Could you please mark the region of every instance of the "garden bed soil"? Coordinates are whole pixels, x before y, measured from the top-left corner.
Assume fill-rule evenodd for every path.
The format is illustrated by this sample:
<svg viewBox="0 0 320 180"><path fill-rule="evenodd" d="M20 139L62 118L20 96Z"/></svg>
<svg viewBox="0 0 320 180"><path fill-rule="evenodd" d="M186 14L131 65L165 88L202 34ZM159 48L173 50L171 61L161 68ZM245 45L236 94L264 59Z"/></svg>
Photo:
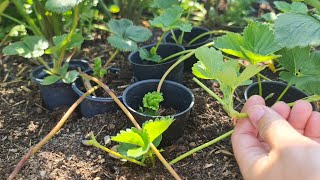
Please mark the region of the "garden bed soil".
<svg viewBox="0 0 320 180"><path fill-rule="evenodd" d="M127 117L120 111L114 113L99 115L92 118L78 118L77 112L73 114L56 136L30 159L19 173L16 179L136 179L173 179L158 160L155 168L149 167L144 168L114 159L102 150L82 145L81 140L86 138L91 131L97 136L97 140L103 145L105 135L114 135L121 129L125 128ZM0 66L0 147L0 179L6 179L24 154L28 152L29 148L39 142L56 124L67 108L62 108L50 113L41 106L41 101L38 87L31 83L28 74L35 65L24 59L15 57L5 58L1 57ZM184 80L184 85L191 89L195 96L196 101L186 125L185 135L169 147L164 148L163 156L168 160L172 160L179 155L228 131L233 128L232 121L224 112L219 104L191 80L192 75L186 72ZM191 156L177 163L173 167L183 179L242 179L232 152L230 137ZM103 52L106 47L102 45L93 46L98 49L88 49L86 53L92 55L91 59L96 56L100 55L104 56ZM129 67L124 54L117 59L119 67ZM207 85L219 93L217 84L212 81L206 81ZM243 98L239 97L236 101L236 107L241 108ZM123 71L131 76L133 71ZM110 149L114 144L107 145Z"/></svg>

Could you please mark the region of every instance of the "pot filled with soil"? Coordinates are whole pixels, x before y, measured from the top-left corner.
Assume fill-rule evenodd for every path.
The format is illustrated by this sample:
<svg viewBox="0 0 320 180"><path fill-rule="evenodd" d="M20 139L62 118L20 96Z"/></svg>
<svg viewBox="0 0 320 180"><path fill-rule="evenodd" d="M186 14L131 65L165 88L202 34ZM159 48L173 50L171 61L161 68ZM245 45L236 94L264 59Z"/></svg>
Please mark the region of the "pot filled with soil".
<svg viewBox="0 0 320 180"><path fill-rule="evenodd" d="M157 118L163 116L174 116L174 121L163 135L163 141L161 142L162 146L172 144L173 141L181 137L184 133L185 126L191 110L194 104L194 96L190 90L184 86L178 83L171 81L165 81L161 89L164 99L160 104L159 116L146 115L139 110L142 106L143 97L149 92L156 91L159 80L144 80L131 85L124 91L123 96L123 101L125 105L133 115L140 125L144 123L145 121Z"/></svg>
<svg viewBox="0 0 320 180"><path fill-rule="evenodd" d="M131 53L130 54L128 58L131 64L132 64L134 77L136 81L138 81L150 79L160 79L170 66L175 63L178 59L179 58L174 58L170 60L160 63L153 62L151 61L147 61L140 58L139 51L135 51ZM158 48L157 52L162 58L163 59L169 56L179 52L184 51L184 49L182 46L170 43L161 43L159 47ZM183 79L183 73L184 65L185 64L181 63L176 67L175 67L171 73L170 73L166 79L181 83ZM149 52L152 47L156 46L156 44L151 45L141 47L145 49Z"/></svg>
<svg viewBox="0 0 320 180"><path fill-rule="evenodd" d="M209 30L205 28L201 27L193 27L191 31L192 32L185 32L183 36L182 42L182 46L187 50L191 49L195 49L212 41L212 35L210 34L204 36L190 44L188 43L191 41L195 38L204 33L209 32ZM191 71L192 66L198 61L196 57L194 55L184 61L184 70L187 71ZM167 43L176 43L174 40L171 32L169 32L165 35L164 40L164 42ZM182 32L181 30L177 29L173 31L175 35L176 38L179 38L181 36Z"/></svg>
<svg viewBox="0 0 320 180"><path fill-rule="evenodd" d="M267 99L266 101L266 105L270 107L271 106L275 103L278 98L285 89L287 86L287 84L282 82L274 81L263 81L261 82L262 90L262 97L265 98L269 96L269 95L273 93L273 96ZM286 103L289 103L294 102L300 99L305 98L309 96L308 94L300 90L295 87L291 86L280 100ZM246 88L244 95L246 100L251 96L254 95L258 95L259 93L259 86L257 82L255 82ZM318 109L316 104L312 102L312 106L314 110Z"/></svg>
<svg viewBox="0 0 320 180"><path fill-rule="evenodd" d="M67 84L63 82L60 80L57 82L53 84L49 85L41 85L41 83L46 76L48 76L48 74L43 70L47 69L43 66L38 67L32 71L30 75L31 81L39 86L40 92L44 106L49 110L53 110L56 108L64 106L70 106L78 99L78 95L74 92L71 86L71 84ZM82 71L86 71L90 69L89 65L88 65L87 61L83 60L73 60L69 62L69 66L68 70L77 70L79 67ZM52 67L54 63L49 63L49 66Z"/></svg>
<svg viewBox="0 0 320 180"><path fill-rule="evenodd" d="M99 114L102 114L111 112L115 112L119 110L119 106L115 102L102 88L98 88L94 93L87 97L81 102L80 107L80 111L83 117L89 118ZM106 78L104 83L108 84L109 88L117 95L118 95L118 99L122 100L122 93L125 88L131 83L131 76L129 77L118 68L109 68ZM85 93L86 91L81 78L78 78L72 85L73 90L77 93L79 97ZM90 70L84 73L92 75L94 71ZM94 86L94 84L91 85Z"/></svg>

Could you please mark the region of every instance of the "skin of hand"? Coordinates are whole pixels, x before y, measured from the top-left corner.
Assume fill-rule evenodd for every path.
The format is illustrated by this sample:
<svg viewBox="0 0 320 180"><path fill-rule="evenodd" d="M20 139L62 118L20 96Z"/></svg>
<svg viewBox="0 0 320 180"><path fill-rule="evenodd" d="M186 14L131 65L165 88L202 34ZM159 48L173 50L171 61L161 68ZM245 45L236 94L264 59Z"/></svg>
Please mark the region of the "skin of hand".
<svg viewBox="0 0 320 180"><path fill-rule="evenodd" d="M232 143L234 154L239 166L244 179L249 180L320 180L320 113L313 111L310 103L299 99L291 109L285 102L278 102L270 108L266 107L263 97L257 96L251 96L243 107L242 112L248 113L249 118L238 120L235 130L232 136Z"/></svg>

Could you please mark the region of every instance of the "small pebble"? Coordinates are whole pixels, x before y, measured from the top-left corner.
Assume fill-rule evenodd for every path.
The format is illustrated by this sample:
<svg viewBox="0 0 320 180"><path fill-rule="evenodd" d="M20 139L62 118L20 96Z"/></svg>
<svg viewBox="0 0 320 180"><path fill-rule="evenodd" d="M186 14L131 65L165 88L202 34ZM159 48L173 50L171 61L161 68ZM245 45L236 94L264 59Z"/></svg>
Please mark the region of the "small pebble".
<svg viewBox="0 0 320 180"><path fill-rule="evenodd" d="M111 142L111 139L109 135L108 135L104 137L104 144L107 145Z"/></svg>
<svg viewBox="0 0 320 180"><path fill-rule="evenodd" d="M12 100L11 98L9 101L10 104L13 104L14 102L13 98Z"/></svg>
<svg viewBox="0 0 320 180"><path fill-rule="evenodd" d="M9 149L9 152L12 152L15 153L19 151L16 149Z"/></svg>
<svg viewBox="0 0 320 180"><path fill-rule="evenodd" d="M109 127L111 129L115 129L115 125L114 124L110 124Z"/></svg>
<svg viewBox="0 0 320 180"><path fill-rule="evenodd" d="M101 164L105 162L105 159L101 159L100 162Z"/></svg>
<svg viewBox="0 0 320 180"><path fill-rule="evenodd" d="M90 151L86 151L86 155L88 156L92 153Z"/></svg>
<svg viewBox="0 0 320 180"><path fill-rule="evenodd" d="M188 146L192 147L196 147L196 143L194 142L192 142L188 144L190 145Z"/></svg>
<svg viewBox="0 0 320 180"><path fill-rule="evenodd" d="M102 156L100 155L98 155L98 159L102 159Z"/></svg>
<svg viewBox="0 0 320 180"><path fill-rule="evenodd" d="M38 107L37 109L36 107L36 111L39 115L40 114L42 113L42 109Z"/></svg>
<svg viewBox="0 0 320 180"><path fill-rule="evenodd" d="M46 171L40 171L40 175L41 177L45 177L46 173Z"/></svg>

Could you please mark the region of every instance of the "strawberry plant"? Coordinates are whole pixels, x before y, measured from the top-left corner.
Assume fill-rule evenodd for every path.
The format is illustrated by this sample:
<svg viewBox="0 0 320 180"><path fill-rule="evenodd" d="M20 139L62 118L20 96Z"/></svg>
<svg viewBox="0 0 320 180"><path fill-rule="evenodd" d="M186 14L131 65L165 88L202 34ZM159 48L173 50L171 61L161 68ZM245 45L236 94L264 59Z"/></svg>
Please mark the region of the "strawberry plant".
<svg viewBox="0 0 320 180"><path fill-rule="evenodd" d="M78 4L82 2L76 0L67 2L54 0L48 0L45 5L48 10L57 13L63 13L73 8L74 17L71 29L69 33L58 36L54 36L50 41L54 43L49 49L49 41L41 36L28 36L24 37L21 41L16 42L9 45L3 49L3 53L7 55L19 55L25 58L35 58L46 68L45 72L49 75L45 77L41 83L43 85L48 85L53 84L60 80L66 83L71 83L77 78L78 74L77 70L68 71L69 64L68 60L62 65L67 50L71 50L75 48L80 46L84 40L81 34L77 34L76 31L79 19L79 13ZM45 54L53 54L51 53L58 54L58 57L54 56L52 58L53 67L50 67L48 64L41 56Z"/></svg>
<svg viewBox="0 0 320 180"><path fill-rule="evenodd" d="M164 94L155 91L154 92L150 92L146 94L145 95L143 98L143 107L140 107L140 112L146 114L146 115L157 116L159 115L158 111L160 107L160 103L164 100L163 95Z"/></svg>

